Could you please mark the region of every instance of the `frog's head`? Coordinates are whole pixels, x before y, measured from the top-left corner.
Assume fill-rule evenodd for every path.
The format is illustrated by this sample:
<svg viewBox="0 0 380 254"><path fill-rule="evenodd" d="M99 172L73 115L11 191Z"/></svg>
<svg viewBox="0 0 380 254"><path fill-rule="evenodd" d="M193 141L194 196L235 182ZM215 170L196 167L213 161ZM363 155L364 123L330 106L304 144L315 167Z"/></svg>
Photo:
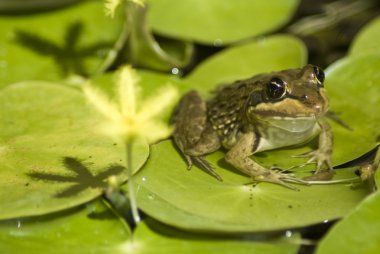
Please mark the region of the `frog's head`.
<svg viewBox="0 0 380 254"><path fill-rule="evenodd" d="M323 85L324 79L324 73L319 67L312 65L307 65L300 69L290 69L262 75L258 81L258 89L252 92L249 97L246 104L246 111L248 119L255 121L262 120L277 124L284 121L301 122L311 122L326 113L328 109L328 101L326 92Z"/></svg>

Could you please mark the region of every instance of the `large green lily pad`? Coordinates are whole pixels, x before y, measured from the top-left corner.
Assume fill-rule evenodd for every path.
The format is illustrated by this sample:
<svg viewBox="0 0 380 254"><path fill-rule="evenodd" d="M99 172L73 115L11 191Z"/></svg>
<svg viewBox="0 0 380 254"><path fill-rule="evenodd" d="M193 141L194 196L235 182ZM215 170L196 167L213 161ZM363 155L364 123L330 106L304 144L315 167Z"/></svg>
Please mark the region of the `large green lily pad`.
<svg viewBox="0 0 380 254"><path fill-rule="evenodd" d="M369 192L366 187L354 189L347 185L340 184L324 186L297 186L301 191L296 191L272 184L261 183L256 186L252 186L250 178L244 175L227 165L223 158L224 152L218 152L206 157L216 167L216 171L223 177L223 182L218 181L198 168L188 171L187 166L170 141L166 141L152 147L150 158L142 171L137 174L135 178L139 207L147 214L168 224L183 228L195 230L246 231L259 231L276 230L303 226L338 218L344 215L356 205ZM282 153L278 150L275 156L258 159L263 165L282 165L291 153ZM352 170L342 171L337 172L336 178L348 178L353 176ZM291 151L295 154L305 150L298 149Z"/></svg>
<svg viewBox="0 0 380 254"><path fill-rule="evenodd" d="M270 72L288 68L298 68L306 64L307 58L307 52L303 43L294 37L286 35L277 35L262 38L252 42L228 48L209 58L203 62L193 71L186 77L186 81L192 84L195 89L208 92L217 85L224 84L240 79L248 78L260 73Z"/></svg>
<svg viewBox="0 0 380 254"><path fill-rule="evenodd" d="M369 54L376 54L380 53L380 46L378 42L380 38L379 29L380 31L380 16L372 21L365 27L364 27L356 37L350 48L350 56L357 56Z"/></svg>
<svg viewBox="0 0 380 254"><path fill-rule="evenodd" d="M67 77L72 74L88 76L98 72L102 65L106 55L113 47L121 31L123 17L119 15L113 19L105 16L103 3L99 1L85 1L85 2L53 11L23 15L0 16L0 87L15 82L32 79L57 80Z"/></svg>
<svg viewBox="0 0 380 254"><path fill-rule="evenodd" d="M180 38L186 40L193 40L201 43L218 45L225 44L255 36L272 31L290 20L298 4L299 0L269 0L264 2L259 0L244 1L246 0L225 1L211 0L213 1L191 0L183 0L179 1L171 0L148 0L149 7L148 20L150 25L153 29L157 33L171 37Z"/></svg>
<svg viewBox="0 0 380 254"><path fill-rule="evenodd" d="M139 225L134 233L135 244L136 248L134 253L156 253L160 254L175 253L193 254L191 253L207 254L211 253L220 254L234 253L238 254L242 253L255 253L288 254L297 253L299 248L297 241L299 238L298 234L291 234L288 238L279 236L275 237L270 237L264 241L248 241L242 236L237 235L230 237L195 233L183 231L166 226L154 220L149 219ZM127 250L130 250L129 246L134 246L126 244Z"/></svg>
<svg viewBox="0 0 380 254"><path fill-rule="evenodd" d="M27 253L44 253L48 254L67 253L114 253L119 254L126 253L131 254L158 253L238 253L278 253L296 254L299 246L296 242L299 238L297 234L286 237L276 236L268 237L267 242L246 241L242 236L226 237L203 235L176 230L150 219L139 224L132 236L128 226L119 218L98 201L76 209L47 216L40 216L24 219L5 221L0 222L0 239L1 243L0 250L4 253L20 254Z"/></svg>
<svg viewBox="0 0 380 254"><path fill-rule="evenodd" d="M318 254L322 254L337 253L337 250L342 253L352 254L361 253L378 253L380 248L380 233L379 229L380 225L380 196L378 191L370 196L365 200L343 220L334 226L328 233L320 243L316 252Z"/></svg>
<svg viewBox="0 0 380 254"><path fill-rule="evenodd" d="M131 232L127 225L124 223L100 202L95 202L79 208L46 216L38 216L30 218L5 221L0 221L0 238L1 244L0 249L2 253L22 254L25 253L44 253L48 254L53 253L57 254L60 253L95 253L100 254L113 253L120 254L125 253L120 246L125 242L131 239Z"/></svg>
<svg viewBox="0 0 380 254"><path fill-rule="evenodd" d="M334 155L333 159L335 164L339 164L356 158L367 152L376 146L380 133L380 114L378 105L380 104L380 75L378 71L380 67L380 55L370 55L357 58L348 58L340 61L331 66L327 70L326 87L329 93L331 110L339 113L339 117L349 125L353 130L351 131L333 124L334 138Z"/></svg>
<svg viewBox="0 0 380 254"><path fill-rule="evenodd" d="M81 92L75 89L52 83L35 81L14 84L0 90L0 201L2 205L0 211L0 219L20 217L47 213L75 206L88 201L100 195L106 184L107 177L116 174L120 181L125 181L127 177L124 167L125 163L125 150L123 144L115 142L108 137L98 133L95 126L103 120L93 109L88 106ZM135 142L134 151L134 170L139 169L148 157L149 148L146 142Z"/></svg>

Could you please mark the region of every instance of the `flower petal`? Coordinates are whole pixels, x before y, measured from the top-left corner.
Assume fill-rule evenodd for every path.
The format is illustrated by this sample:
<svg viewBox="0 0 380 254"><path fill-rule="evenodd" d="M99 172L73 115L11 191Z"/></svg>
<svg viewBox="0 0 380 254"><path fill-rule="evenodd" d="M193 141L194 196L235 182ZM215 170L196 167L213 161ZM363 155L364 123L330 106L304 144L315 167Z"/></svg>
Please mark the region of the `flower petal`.
<svg viewBox="0 0 380 254"><path fill-rule="evenodd" d="M136 73L136 71L130 66L128 65L121 68L118 79L117 84L117 91L120 107L121 113L126 117L131 119L135 117L137 105L136 106L138 88L137 85L139 78Z"/></svg>
<svg viewBox="0 0 380 254"><path fill-rule="evenodd" d="M171 134L173 130L173 128L172 127L167 125L166 123L157 121L148 121L150 122L146 122L143 126L142 125L139 131L139 136L142 137L146 138L149 143L152 143L157 141L161 139L168 138Z"/></svg>
<svg viewBox="0 0 380 254"><path fill-rule="evenodd" d="M176 88L170 85L168 85L160 90L156 96L149 98L145 101L143 103L141 106L140 110L138 113L138 118L142 120L139 121L147 121L147 120L155 117L160 113L166 108L171 105L175 103L178 96L178 92Z"/></svg>
<svg viewBox="0 0 380 254"><path fill-rule="evenodd" d="M122 117L116 105L110 101L110 99L103 93L99 90L93 87L89 84L87 84L83 86L83 92L87 101L91 104L102 114L106 117L112 120L112 121L119 122Z"/></svg>
<svg viewBox="0 0 380 254"><path fill-rule="evenodd" d="M111 17L112 19L114 16L115 11L119 4L120 4L121 0L105 0L105 11L106 15Z"/></svg>

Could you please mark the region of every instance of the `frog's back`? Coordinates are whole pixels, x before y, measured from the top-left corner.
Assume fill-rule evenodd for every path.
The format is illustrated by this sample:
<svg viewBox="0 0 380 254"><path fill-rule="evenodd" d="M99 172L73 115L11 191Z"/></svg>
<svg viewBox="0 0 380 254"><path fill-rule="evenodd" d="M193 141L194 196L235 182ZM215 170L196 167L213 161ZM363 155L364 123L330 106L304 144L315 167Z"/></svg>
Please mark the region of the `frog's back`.
<svg viewBox="0 0 380 254"><path fill-rule="evenodd" d="M207 112L208 118L211 123L213 128L217 133L223 145L228 148L233 146L236 142L238 137L247 128L245 114L245 105L251 93L260 88L257 84L257 81L260 80L261 75L245 80L237 81L232 84L220 87L214 92L214 96L207 104Z"/></svg>

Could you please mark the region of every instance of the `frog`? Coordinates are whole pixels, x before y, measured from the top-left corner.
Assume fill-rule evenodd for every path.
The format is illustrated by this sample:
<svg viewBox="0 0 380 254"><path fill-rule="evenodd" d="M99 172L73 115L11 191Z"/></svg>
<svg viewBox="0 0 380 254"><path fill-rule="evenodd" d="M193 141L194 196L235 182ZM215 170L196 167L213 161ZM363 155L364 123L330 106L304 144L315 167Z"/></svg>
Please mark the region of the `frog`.
<svg viewBox="0 0 380 254"><path fill-rule="evenodd" d="M199 92L192 90L186 93L180 100L171 117L171 123L173 127L173 139L176 146L185 159L190 170L194 164L219 180L223 180L221 176L214 171L215 167L205 159L206 155L213 153L223 147L226 151L224 158L226 162L236 169L249 176L255 182L266 182L280 185L295 190L299 189L293 185L298 184L308 185L309 182L279 168L268 168L261 165L253 159L252 155L265 151L304 144L317 137L318 145L316 149L301 156L308 158L305 164L316 163L315 175L322 170L333 171L331 159L332 155L333 139L331 128L326 119L329 109L329 102L326 90L324 86L325 74L321 68L310 63L301 68L288 69L255 75L249 78L235 81L230 84L218 86L207 100L202 97Z"/></svg>

